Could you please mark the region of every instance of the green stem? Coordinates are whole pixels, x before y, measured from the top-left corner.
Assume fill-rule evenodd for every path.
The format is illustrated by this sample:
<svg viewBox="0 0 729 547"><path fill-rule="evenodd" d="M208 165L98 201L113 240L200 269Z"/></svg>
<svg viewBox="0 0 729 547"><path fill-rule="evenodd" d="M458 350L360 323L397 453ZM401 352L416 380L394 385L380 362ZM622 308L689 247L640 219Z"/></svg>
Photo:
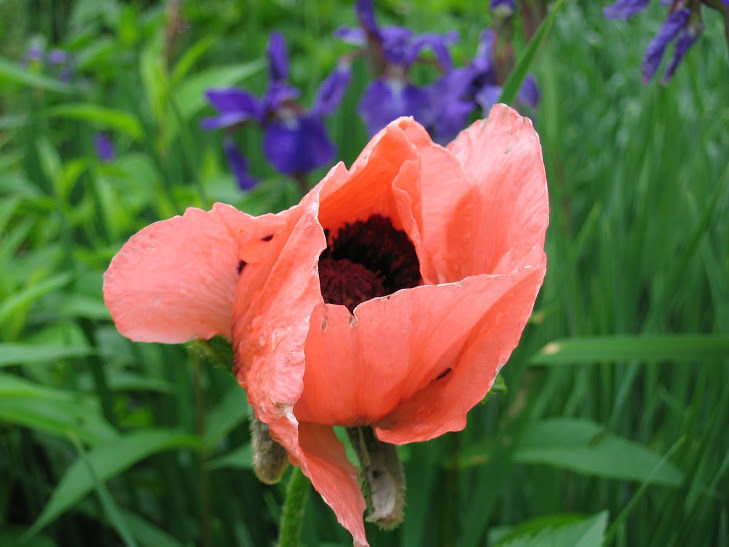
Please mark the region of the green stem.
<svg viewBox="0 0 729 547"><path fill-rule="evenodd" d="M280 523L280 528L279 547L298 547L300 544L300 539L306 502L308 496L309 486L309 482L307 477L303 473L299 467L293 467L287 487L285 501Z"/></svg>

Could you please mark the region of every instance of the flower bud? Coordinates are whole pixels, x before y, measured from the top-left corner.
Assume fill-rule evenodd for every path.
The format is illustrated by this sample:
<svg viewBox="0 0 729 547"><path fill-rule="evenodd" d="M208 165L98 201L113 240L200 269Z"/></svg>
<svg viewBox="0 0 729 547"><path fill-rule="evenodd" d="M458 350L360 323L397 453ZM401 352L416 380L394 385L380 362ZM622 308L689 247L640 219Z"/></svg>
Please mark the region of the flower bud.
<svg viewBox="0 0 729 547"><path fill-rule="evenodd" d="M267 484L276 484L281 478L288 466L289 462L286 450L274 440L271 438L268 425L251 415L250 426L252 445L254 472L259 480Z"/></svg>
<svg viewBox="0 0 729 547"><path fill-rule="evenodd" d="M402 464L399 459L395 445L381 442L369 427L347 428L350 439L360 461L361 471L360 477L369 512L366 520L374 523L384 530L389 530L398 526L404 518L405 488L405 477Z"/></svg>

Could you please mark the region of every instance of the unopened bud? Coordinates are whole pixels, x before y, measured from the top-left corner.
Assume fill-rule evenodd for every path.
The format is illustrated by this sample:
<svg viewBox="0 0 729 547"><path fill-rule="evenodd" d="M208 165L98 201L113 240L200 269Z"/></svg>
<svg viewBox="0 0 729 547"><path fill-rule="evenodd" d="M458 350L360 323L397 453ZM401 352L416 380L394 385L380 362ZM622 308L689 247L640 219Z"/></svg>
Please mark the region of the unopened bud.
<svg viewBox="0 0 729 547"><path fill-rule="evenodd" d="M288 456L286 450L279 444L271 438L268 425L251 415L250 426L251 438L252 442L253 460L254 471L259 480L267 484L274 484L279 481L287 468L289 464Z"/></svg>
<svg viewBox="0 0 729 547"><path fill-rule="evenodd" d="M395 445L384 443L378 439L370 427L347 428L350 439L359 459L361 467L361 480L363 484L363 491L368 507L369 513L366 520L374 523L384 530L389 530L398 526L404 518L405 490L405 477L402 464L399 459Z"/></svg>

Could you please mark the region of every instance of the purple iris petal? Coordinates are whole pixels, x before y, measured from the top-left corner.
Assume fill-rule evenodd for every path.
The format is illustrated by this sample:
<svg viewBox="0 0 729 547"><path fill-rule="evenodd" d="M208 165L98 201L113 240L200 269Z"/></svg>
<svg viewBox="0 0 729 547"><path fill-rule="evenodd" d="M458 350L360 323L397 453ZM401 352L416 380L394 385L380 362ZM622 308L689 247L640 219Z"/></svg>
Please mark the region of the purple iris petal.
<svg viewBox="0 0 729 547"><path fill-rule="evenodd" d="M274 112L282 107L284 104L297 98L300 94L299 90L284 82L271 82L263 98L263 106L264 114L268 114Z"/></svg>
<svg viewBox="0 0 729 547"><path fill-rule="evenodd" d="M409 59L409 64L415 61L415 60L422 50L429 48L433 51L441 68L445 71L451 70L452 66L452 59L449 51L448 46L458 41L459 37L457 32L453 31L443 35L430 33L420 35L414 38L412 42L412 59Z"/></svg>
<svg viewBox="0 0 729 547"><path fill-rule="evenodd" d="M435 140L440 143L446 143L453 139L458 133L467 124L468 118L475 106L474 102L466 95L473 79L474 70L470 67L462 67L450 71L426 88L429 96L430 120L430 125L429 129Z"/></svg>
<svg viewBox="0 0 729 547"><path fill-rule="evenodd" d="M661 82L664 84L672 77L676 69L688 50L693 44L703 30L703 26L694 29L686 28L682 31L677 40L675 45L674 54L662 78Z"/></svg>
<svg viewBox="0 0 729 547"><path fill-rule="evenodd" d="M412 39L413 33L410 29L396 26L385 27L381 31L383 52L386 60L391 64L400 65L407 65L413 61L417 56L417 52L414 54L414 47Z"/></svg>
<svg viewBox="0 0 729 547"><path fill-rule="evenodd" d="M25 57L25 61L39 61L42 59L44 51L42 47L35 45L36 46L31 46L26 50Z"/></svg>
<svg viewBox="0 0 729 547"><path fill-rule="evenodd" d="M108 163L114 160L115 155L115 151L113 143L109 137L109 136L104 133L98 133L94 135L94 145L97 156L101 162Z"/></svg>
<svg viewBox="0 0 729 547"><path fill-rule="evenodd" d="M670 14L667 18L657 34L648 46L642 68L643 80L647 83L653 77L659 66L668 45L685 26L688 21L690 13L690 9L681 9Z"/></svg>
<svg viewBox="0 0 729 547"><path fill-rule="evenodd" d="M54 49L49 52L48 57L49 62L56 65L60 65L66 63L68 59L68 55L67 52L61 49Z"/></svg>
<svg viewBox="0 0 729 547"><path fill-rule="evenodd" d="M650 0L617 0L617 1L603 9L603 13L606 18L613 19L627 19L646 8Z"/></svg>
<svg viewBox="0 0 729 547"><path fill-rule="evenodd" d="M487 84L481 88L475 96L475 100L481 107L486 115L491 108L498 100L502 91L502 87L497 85Z"/></svg>
<svg viewBox="0 0 729 547"><path fill-rule="evenodd" d="M514 12L515 8L515 0L491 0L491 9L495 11L500 10L505 13L510 14Z"/></svg>
<svg viewBox="0 0 729 547"><path fill-rule="evenodd" d="M250 119L261 121L263 117L263 106L258 98L242 89L232 88L211 89L206 92L207 100L221 113L217 116L204 119L201 124L204 129L208 130L231 126L237 123Z"/></svg>
<svg viewBox="0 0 729 547"><path fill-rule="evenodd" d="M269 42L267 50L267 54L269 66L269 79L274 82L283 81L288 80L289 70L288 56L285 39L279 32L272 32L269 38Z"/></svg>
<svg viewBox="0 0 729 547"><path fill-rule="evenodd" d="M361 28L341 27L335 30L334 35L338 38L347 43L363 47L367 44L367 40L365 32Z"/></svg>
<svg viewBox="0 0 729 547"><path fill-rule="evenodd" d="M275 121L266 126L264 133L264 153L267 159L278 171L290 175L303 174L329 163L335 154L335 149L328 137L323 123L317 116L303 115Z"/></svg>
<svg viewBox="0 0 729 547"><path fill-rule="evenodd" d="M517 101L534 109L538 107L540 96L540 92L535 79L533 75L527 75L524 80L520 89L517 95Z"/></svg>
<svg viewBox="0 0 729 547"><path fill-rule="evenodd" d="M429 96L425 90L398 80L382 78L374 81L365 90L357 109L371 136L393 120L401 116L412 116L421 124L427 126L430 122Z"/></svg>
<svg viewBox="0 0 729 547"><path fill-rule="evenodd" d="M473 67L480 71L485 73L494 71L493 62L493 48L496 37L495 30L487 28L481 33L479 40L479 45L476 53L471 63Z"/></svg>
<svg viewBox="0 0 729 547"><path fill-rule="evenodd" d="M319 89L311 111L313 115L320 116L332 114L336 110L342 99L351 79L351 70L348 64L339 64L322 83Z"/></svg>
<svg viewBox="0 0 729 547"><path fill-rule="evenodd" d="M257 184L257 180L248 173L248 164L244 157L240 153L232 139L226 138L223 143L225 154L231 171L235 177L241 190L247 190L252 188Z"/></svg>
<svg viewBox="0 0 729 547"><path fill-rule="evenodd" d="M373 4L371 0L358 0L355 7L358 18L362 27L367 34L372 36L373 39L380 41L381 37L380 30L376 22Z"/></svg>

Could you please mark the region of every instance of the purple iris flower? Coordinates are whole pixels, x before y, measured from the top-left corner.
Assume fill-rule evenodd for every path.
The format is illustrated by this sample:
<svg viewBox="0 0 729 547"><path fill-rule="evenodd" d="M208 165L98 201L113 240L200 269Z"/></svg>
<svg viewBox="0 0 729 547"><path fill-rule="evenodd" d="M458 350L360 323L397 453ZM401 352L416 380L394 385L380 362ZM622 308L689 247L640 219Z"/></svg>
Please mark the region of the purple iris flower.
<svg viewBox="0 0 729 547"><path fill-rule="evenodd" d="M60 65L65 64L68 60L68 56L67 52L61 49L56 48L52 50L48 53L48 61L52 64L56 65Z"/></svg>
<svg viewBox="0 0 729 547"><path fill-rule="evenodd" d="M475 102L486 114L498 100L502 92L502 87L499 81L493 57L493 49L496 38L496 31L487 28L481 35L477 52L469 65L449 72L433 85L434 105L434 117L433 124L437 129L438 140L449 141L465 126ZM535 78L531 75L527 75L517 95L516 102L533 109L537 108L540 96Z"/></svg>
<svg viewBox="0 0 729 547"><path fill-rule="evenodd" d="M456 32L441 35L432 33L417 35L409 29L395 26L387 27L378 27L371 0L357 0L356 9L361 28L339 28L335 34L344 41L367 49L375 72L376 78L365 90L358 106L358 111L371 135L376 133L391 121L401 116L412 116L424 126L433 126L432 93L429 89L417 86L409 80L408 71L425 49L432 50L441 69L446 72L451 70L453 63L447 46L459 40Z"/></svg>
<svg viewBox="0 0 729 547"><path fill-rule="evenodd" d="M94 137L94 145L97 156L102 163L110 163L115 157L115 150L113 142L107 134L103 133L97 133Z"/></svg>
<svg viewBox="0 0 729 547"><path fill-rule="evenodd" d="M617 0L617 1L603 9L603 13L606 18L613 19L627 19L646 8L650 0Z"/></svg>
<svg viewBox="0 0 729 547"><path fill-rule="evenodd" d="M644 83L648 83L658 70L669 44L675 40L674 54L665 71L661 80L663 84L670 80L679 64L703 30L703 24L700 18L700 7L698 3L692 3L689 8L684 7L686 3L675 0L661 0L662 5L670 5L669 13L658 32L648 45L642 66L642 72ZM618 0L604 9L604 14L607 18L616 19L626 19L645 9L651 0ZM721 0L722 4L729 5L729 0Z"/></svg>
<svg viewBox="0 0 729 547"><path fill-rule="evenodd" d="M491 0L491 9L497 12L501 12L507 14L507 15L513 13L515 10L515 0Z"/></svg>
<svg viewBox="0 0 729 547"><path fill-rule="evenodd" d="M218 111L218 115L202 120L202 127L208 130L234 127L244 122L255 121L264 131L263 149L265 157L276 170L291 176L301 176L330 162L335 153L335 149L326 132L322 117L334 112L341 101L351 78L351 72L348 64L342 63L333 70L320 86L312 108L306 111L296 101L300 92L288 84L289 66L285 40L278 32L271 33L267 50L269 82L266 93L260 98L244 90L236 88L211 89L205 93L209 101ZM247 189L253 186L254 181L247 171L247 164L230 140L225 142L226 155L241 188Z"/></svg>
<svg viewBox="0 0 729 547"><path fill-rule="evenodd" d="M25 54L24 61L27 62L37 62L42 60L44 55L44 50L41 46L35 45L31 45L33 46L28 47Z"/></svg>
<svg viewBox="0 0 729 547"><path fill-rule="evenodd" d="M223 143L224 152L230 168L241 190L248 190L256 186L257 180L248 173L248 164L246 160L238 150L234 142L230 137L225 137Z"/></svg>
<svg viewBox="0 0 729 547"><path fill-rule="evenodd" d="M646 84L651 80L657 70L669 43L675 39L678 35L686 26L688 22L690 14L690 10L686 9L680 9L670 14L667 18L657 34L649 44L647 49L642 68L643 79Z"/></svg>

